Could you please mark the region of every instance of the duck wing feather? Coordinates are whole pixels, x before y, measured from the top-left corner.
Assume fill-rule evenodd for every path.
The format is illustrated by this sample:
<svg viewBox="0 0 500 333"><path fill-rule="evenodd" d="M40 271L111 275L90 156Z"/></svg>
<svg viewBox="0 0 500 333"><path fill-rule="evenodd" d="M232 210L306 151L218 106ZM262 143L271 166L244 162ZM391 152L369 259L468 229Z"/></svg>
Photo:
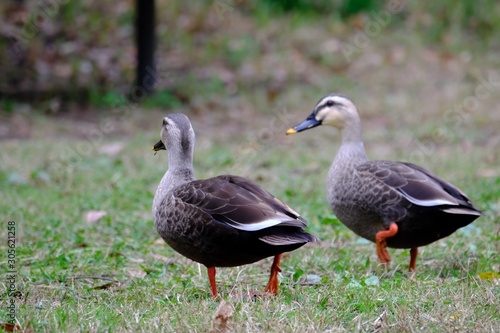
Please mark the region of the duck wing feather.
<svg viewBox="0 0 500 333"><path fill-rule="evenodd" d="M374 177L392 189L396 190L403 197L410 202L415 205L426 207L437 207L446 212L456 214L477 215L481 215L481 212L475 208L470 200L461 190L449 183L441 179L429 171L412 163L385 161L372 161L359 166L357 169L359 173Z"/></svg>
<svg viewBox="0 0 500 333"><path fill-rule="evenodd" d="M193 181L174 190L174 196L185 203L193 205L207 213L215 220L237 229L245 231L257 231L276 226L285 226L303 228L307 226L307 222L294 210L255 183L243 177L228 175L224 175L208 179Z"/></svg>

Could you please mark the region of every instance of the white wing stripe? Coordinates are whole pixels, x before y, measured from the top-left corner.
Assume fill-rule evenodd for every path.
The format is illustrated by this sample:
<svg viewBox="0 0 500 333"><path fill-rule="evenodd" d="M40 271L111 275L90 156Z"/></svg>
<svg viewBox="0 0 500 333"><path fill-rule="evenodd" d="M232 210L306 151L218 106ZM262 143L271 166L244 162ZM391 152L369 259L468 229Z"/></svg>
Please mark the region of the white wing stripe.
<svg viewBox="0 0 500 333"><path fill-rule="evenodd" d="M458 206L458 203L444 199L436 198L438 199L426 200L420 200L413 197L402 191L399 192L408 200L414 204L421 206L429 207L430 206L449 205Z"/></svg>
<svg viewBox="0 0 500 333"><path fill-rule="evenodd" d="M454 214L460 214L477 216L481 216L482 214L479 212L475 211L465 208L450 208L442 210L444 212Z"/></svg>
<svg viewBox="0 0 500 333"><path fill-rule="evenodd" d="M243 224L233 220L232 224L227 224L230 226L237 229L247 231L256 231L275 226L281 223L289 220L290 218L284 219L286 218L272 218L266 220L255 223L249 224Z"/></svg>

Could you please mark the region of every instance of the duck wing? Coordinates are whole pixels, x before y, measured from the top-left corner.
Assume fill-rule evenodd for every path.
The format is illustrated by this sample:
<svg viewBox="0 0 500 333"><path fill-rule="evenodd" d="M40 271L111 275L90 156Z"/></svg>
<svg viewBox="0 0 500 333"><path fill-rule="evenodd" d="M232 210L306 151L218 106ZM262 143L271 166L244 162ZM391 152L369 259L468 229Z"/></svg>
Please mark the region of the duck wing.
<svg viewBox="0 0 500 333"><path fill-rule="evenodd" d="M447 205L456 206L456 208L451 207L443 208L443 211L451 213L482 216L482 212L475 208L471 200L466 195L466 194L457 187L446 181L440 178L431 172L417 165L410 163L398 163L404 165L409 168L415 170L415 172L426 176L428 179L423 181L425 185L420 183L412 184L406 189L406 193L411 197L422 200L430 206L439 205L439 199L453 203L443 203L443 205Z"/></svg>
<svg viewBox="0 0 500 333"><path fill-rule="evenodd" d="M261 240L271 244L290 244L304 241L304 234L312 237L301 229L307 226L307 221L291 208L255 183L243 177L228 175L224 175L208 179L193 181L174 190L174 196L187 204L195 206L211 216L215 220L236 229L251 232L257 232L268 229L268 233L262 233Z"/></svg>
<svg viewBox="0 0 500 333"><path fill-rule="evenodd" d="M438 177L429 171L419 166L409 163L385 161L371 161L360 166L358 169L361 173L368 173L392 189L396 190L400 195L410 202L415 205L426 207L435 207L440 209L445 212L454 214L481 215L481 212L475 208L470 200L460 189Z"/></svg>

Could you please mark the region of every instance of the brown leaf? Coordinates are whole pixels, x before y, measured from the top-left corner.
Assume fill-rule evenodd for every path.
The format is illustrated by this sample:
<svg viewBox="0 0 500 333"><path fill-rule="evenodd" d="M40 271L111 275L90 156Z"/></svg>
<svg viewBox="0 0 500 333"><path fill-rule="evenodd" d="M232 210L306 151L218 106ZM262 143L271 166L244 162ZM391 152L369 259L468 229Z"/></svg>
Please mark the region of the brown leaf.
<svg viewBox="0 0 500 333"><path fill-rule="evenodd" d="M15 324L15 325L7 323L1 323L0 326L2 329L8 332L13 332L15 330L21 330L21 327L19 325Z"/></svg>
<svg viewBox="0 0 500 333"><path fill-rule="evenodd" d="M213 326L210 332L213 333L226 333L231 331L231 324L230 319L232 318L234 311L232 306L224 301L221 302L219 306L215 313L213 320Z"/></svg>
<svg viewBox="0 0 500 333"><path fill-rule="evenodd" d="M169 262L173 260L171 259L166 257L158 254L152 254L151 257L157 260L165 262Z"/></svg>
<svg viewBox="0 0 500 333"><path fill-rule="evenodd" d="M88 211L85 216L85 219L87 223L94 223L98 221L107 214L105 211Z"/></svg>
<svg viewBox="0 0 500 333"><path fill-rule="evenodd" d="M131 269L133 270L129 270L129 272L130 276L139 278L143 279L147 274L146 272L140 269Z"/></svg>

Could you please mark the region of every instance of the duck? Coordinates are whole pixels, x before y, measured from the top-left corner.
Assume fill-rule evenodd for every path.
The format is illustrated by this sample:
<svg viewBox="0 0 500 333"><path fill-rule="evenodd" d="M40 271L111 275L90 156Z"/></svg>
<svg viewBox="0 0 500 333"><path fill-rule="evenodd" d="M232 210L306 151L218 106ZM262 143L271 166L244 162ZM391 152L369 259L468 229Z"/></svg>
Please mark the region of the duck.
<svg viewBox="0 0 500 333"><path fill-rule="evenodd" d="M468 225L483 214L477 209L463 191L420 166L405 162L378 160L369 160L363 144L360 118L357 107L349 98L340 94L329 94L318 101L310 115L299 124L287 130L287 136L323 125L336 127L341 133L341 144L328 172L326 182L328 202L335 216L348 228L356 234L376 244L376 252L380 263L388 264L392 260L386 248L410 249L410 258L409 271L415 271L419 247L425 246L450 235L458 229Z"/></svg>
<svg viewBox="0 0 500 333"><path fill-rule="evenodd" d="M206 179L194 179L193 157L195 134L189 119L184 113L172 113L164 117L162 122L161 139L152 148L156 152L166 149L168 157L168 167L156 190L152 207L153 218L156 230L163 240L178 253L206 267L212 296L217 298L216 267L231 267L250 264L269 257L274 257L270 272L270 277L264 291L267 294L278 294L278 274L281 270L280 263L283 253L292 251L319 239L304 230L308 222L294 210L250 179L233 175L222 175Z"/></svg>

